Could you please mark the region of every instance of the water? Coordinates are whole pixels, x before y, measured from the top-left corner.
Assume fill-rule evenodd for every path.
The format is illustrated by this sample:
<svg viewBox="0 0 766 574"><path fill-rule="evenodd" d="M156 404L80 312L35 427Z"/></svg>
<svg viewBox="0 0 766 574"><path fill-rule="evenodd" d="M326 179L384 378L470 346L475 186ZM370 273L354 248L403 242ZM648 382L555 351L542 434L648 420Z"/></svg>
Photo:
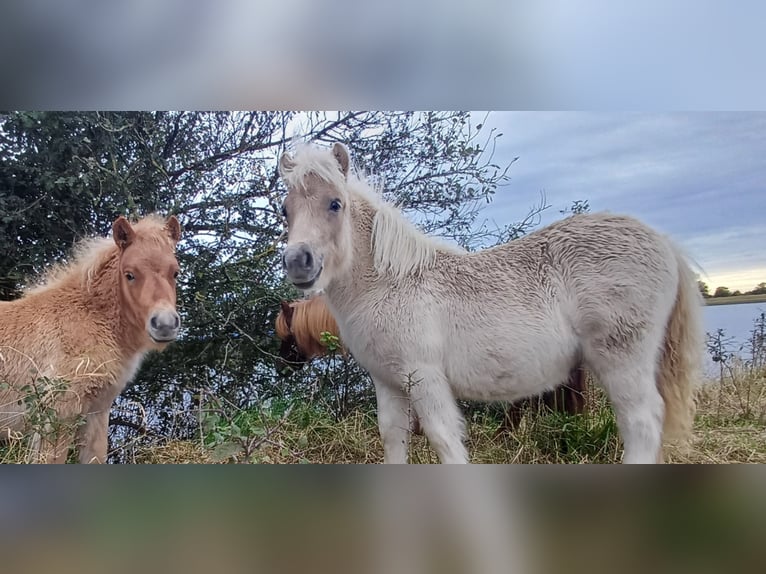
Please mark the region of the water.
<svg viewBox="0 0 766 574"><path fill-rule="evenodd" d="M724 340L729 351L737 352L741 346L747 343L751 335L755 320L761 313L766 312L766 303L743 304L708 306L704 307L704 321L706 333L715 334L717 329L724 329ZM719 370L708 354L706 358L706 373L713 374Z"/></svg>
<svg viewBox="0 0 766 574"><path fill-rule="evenodd" d="M766 312L766 304L751 303L745 304L706 306L704 310L705 328L707 332L713 333L719 328L724 330L727 337L733 337L737 344L742 344L749 339L754 321L761 313Z"/></svg>

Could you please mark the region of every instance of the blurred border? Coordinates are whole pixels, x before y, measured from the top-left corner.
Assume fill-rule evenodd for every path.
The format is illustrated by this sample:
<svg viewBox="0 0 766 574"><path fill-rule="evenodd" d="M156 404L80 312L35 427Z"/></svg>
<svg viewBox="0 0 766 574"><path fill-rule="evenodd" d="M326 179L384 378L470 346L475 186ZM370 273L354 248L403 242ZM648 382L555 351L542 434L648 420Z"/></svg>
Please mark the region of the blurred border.
<svg viewBox="0 0 766 574"><path fill-rule="evenodd" d="M243 0L181 0L117 2L32 0L7 4L0 9L0 74L3 79L0 109L332 109L355 107L374 109L447 109L746 110L765 109L766 75L760 73L766 43L761 24L766 20L766 4L753 1L738 2L736 9L722 0L651 0L630 6L602 0L543 0L532 3L479 0L475 2L411 2L359 3L348 0L266 0L254 3Z"/></svg>
<svg viewBox="0 0 766 574"><path fill-rule="evenodd" d="M95 572L121 571L151 563L162 568L199 572L215 570L345 572L605 572L642 570L684 572L754 571L762 557L766 517L764 467L624 467L618 466L524 467L315 466L298 469L287 466L71 467L4 467L0 479L0 550L6 572L62 571Z"/></svg>

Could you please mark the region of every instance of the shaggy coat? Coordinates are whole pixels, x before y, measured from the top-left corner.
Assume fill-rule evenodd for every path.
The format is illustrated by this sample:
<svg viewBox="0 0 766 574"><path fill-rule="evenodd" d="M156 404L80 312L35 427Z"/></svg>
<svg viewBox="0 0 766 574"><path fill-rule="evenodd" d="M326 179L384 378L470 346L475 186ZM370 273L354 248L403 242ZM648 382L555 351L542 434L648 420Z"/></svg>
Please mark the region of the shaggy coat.
<svg viewBox="0 0 766 574"><path fill-rule="evenodd" d="M346 346L374 380L378 402L378 415L386 462L406 462L406 402L410 397L426 435L442 462L467 462L463 419L454 398L509 402L544 392L565 381L572 368L582 363L609 394L625 447L624 462L654 462L661 458L662 436L687 435L693 419L693 383L697 381L702 356L701 299L693 273L680 252L668 239L632 218L602 213L572 216L515 241L469 254L425 236L351 171L347 150L337 143L331 151L308 146L280 159L280 170L289 192L284 204L289 236L283 260L288 277L301 290L323 289Z"/></svg>
<svg viewBox="0 0 766 574"><path fill-rule="evenodd" d="M175 276L179 272L174 250L181 231L175 216L166 221L151 215L133 225L121 217L113 224L113 238L87 241L80 245L71 264L54 269L41 286L28 290L20 300L0 303L0 428L7 439L33 430L32 460L39 462L65 462L69 447L77 440L80 462L105 462L107 453L107 431L110 407L134 375L147 351L162 348L176 337L180 323L176 310Z"/></svg>

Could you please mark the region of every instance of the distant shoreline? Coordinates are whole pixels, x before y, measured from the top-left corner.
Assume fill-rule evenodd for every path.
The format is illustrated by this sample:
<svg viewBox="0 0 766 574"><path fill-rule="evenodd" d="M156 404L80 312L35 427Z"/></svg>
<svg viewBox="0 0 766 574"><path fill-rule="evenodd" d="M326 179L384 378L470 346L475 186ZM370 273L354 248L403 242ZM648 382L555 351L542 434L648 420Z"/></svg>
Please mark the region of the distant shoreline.
<svg viewBox="0 0 766 574"><path fill-rule="evenodd" d="M756 303L762 303L766 302L766 294L758 294L754 295L736 295L724 297L716 297L706 298L705 301L706 305L726 305L733 304Z"/></svg>

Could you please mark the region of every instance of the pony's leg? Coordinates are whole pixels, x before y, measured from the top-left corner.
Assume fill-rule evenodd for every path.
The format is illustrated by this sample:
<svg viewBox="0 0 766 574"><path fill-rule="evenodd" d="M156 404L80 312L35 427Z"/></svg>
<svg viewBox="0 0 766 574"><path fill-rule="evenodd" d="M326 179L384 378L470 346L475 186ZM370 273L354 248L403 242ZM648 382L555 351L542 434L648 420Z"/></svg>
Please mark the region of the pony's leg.
<svg viewBox="0 0 766 574"><path fill-rule="evenodd" d="M82 430L79 434L79 462L84 464L93 463L105 463L107 458L108 442L108 432L109 408L94 412L86 414L86 421Z"/></svg>
<svg viewBox="0 0 766 574"><path fill-rule="evenodd" d="M463 442L464 429L465 423L447 380L443 373L437 369L426 369L420 368L413 374L412 378L415 382L410 386L410 394L413 406L419 418L423 432L443 464L464 464L469 462L467 450Z"/></svg>
<svg viewBox="0 0 766 574"><path fill-rule="evenodd" d="M397 387L373 378L377 400L378 424L384 451L384 463L389 464L406 464L407 460L410 423L409 413L410 409L409 399L404 391Z"/></svg>
<svg viewBox="0 0 766 574"><path fill-rule="evenodd" d="M595 370L598 379L607 392L615 413L619 430L624 444L624 452L623 463L655 463L661 460L661 449L664 403L656 385L654 360L650 353L645 353L643 357L632 356L629 360L615 360L607 369L603 364Z"/></svg>

